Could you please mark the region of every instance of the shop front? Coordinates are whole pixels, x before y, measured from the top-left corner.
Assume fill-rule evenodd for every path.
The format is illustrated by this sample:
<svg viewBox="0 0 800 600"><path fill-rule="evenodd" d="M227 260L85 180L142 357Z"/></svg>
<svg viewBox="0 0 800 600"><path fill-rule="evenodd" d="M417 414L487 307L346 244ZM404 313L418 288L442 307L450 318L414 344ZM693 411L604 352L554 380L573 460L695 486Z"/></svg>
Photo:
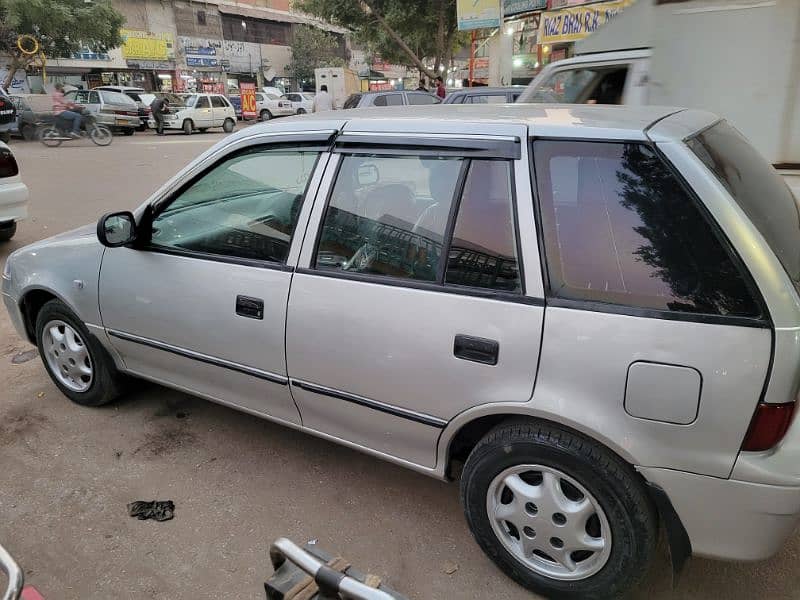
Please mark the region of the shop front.
<svg viewBox="0 0 800 600"><path fill-rule="evenodd" d="M100 78L104 85L113 84L144 88L149 91L173 91L177 88L176 81L175 44L173 34L166 32L155 33L147 31L122 29L123 44L121 48L122 56L126 64L124 69L108 70L101 73Z"/></svg>
<svg viewBox="0 0 800 600"><path fill-rule="evenodd" d="M623 10L637 0L608 0L600 2L592 2L585 0L551 0L551 7L559 7L558 11L553 9L541 14L538 36L539 40L539 59L542 65L573 56L574 43L590 35L612 19Z"/></svg>

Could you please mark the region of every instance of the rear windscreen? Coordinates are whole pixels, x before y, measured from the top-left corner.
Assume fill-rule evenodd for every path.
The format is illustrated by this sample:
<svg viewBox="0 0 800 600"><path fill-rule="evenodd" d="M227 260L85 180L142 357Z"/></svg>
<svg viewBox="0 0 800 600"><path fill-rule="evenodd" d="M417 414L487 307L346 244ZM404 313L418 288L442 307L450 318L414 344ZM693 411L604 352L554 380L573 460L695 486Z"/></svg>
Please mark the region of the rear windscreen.
<svg viewBox="0 0 800 600"><path fill-rule="evenodd" d="M796 286L800 288L800 214L793 194L782 178L773 168L749 143L738 131L725 121L721 121L687 141L688 146L716 176L762 235Z"/></svg>

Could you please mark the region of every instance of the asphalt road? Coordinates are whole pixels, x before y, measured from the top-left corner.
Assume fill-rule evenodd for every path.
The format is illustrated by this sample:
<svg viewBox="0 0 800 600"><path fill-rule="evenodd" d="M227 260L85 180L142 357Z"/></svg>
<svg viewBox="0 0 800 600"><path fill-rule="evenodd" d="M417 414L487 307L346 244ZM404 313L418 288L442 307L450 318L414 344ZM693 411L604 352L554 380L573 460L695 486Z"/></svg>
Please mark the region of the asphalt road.
<svg viewBox="0 0 800 600"><path fill-rule="evenodd" d="M32 346L17 337L4 311L0 310L0 511L0 540L24 565L28 580L48 599L264 599L263 582L271 572L267 547L279 535L301 542L315 538L323 548L346 557L363 571L374 572L412 599L480 598L506 600L532 597L495 568L474 543L461 514L457 486L439 482L364 455L221 406L146 383L136 388L120 403L99 409L82 408L67 401L50 381L37 357L24 362ZM31 193L30 216L10 243L0 244L0 262L15 248L95 220L106 211L136 207L165 180L224 134L207 133L190 136L173 135L160 139L148 133L117 139L106 149L79 141L53 149L34 143L12 143ZM795 534L777 557L760 564L735 564L693 559L673 591L664 547L644 583L634 594L640 599L699 599L800 598L799 537ZM172 499L177 506L174 520L167 522L138 521L127 516L126 504L137 499Z"/></svg>

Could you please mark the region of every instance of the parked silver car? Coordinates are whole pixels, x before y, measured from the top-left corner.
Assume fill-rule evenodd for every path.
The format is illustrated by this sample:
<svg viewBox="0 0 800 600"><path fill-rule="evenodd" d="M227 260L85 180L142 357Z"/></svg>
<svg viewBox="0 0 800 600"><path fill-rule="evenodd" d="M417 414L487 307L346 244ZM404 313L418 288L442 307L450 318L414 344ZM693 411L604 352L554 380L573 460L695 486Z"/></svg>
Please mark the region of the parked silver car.
<svg viewBox="0 0 800 600"><path fill-rule="evenodd" d="M17 250L3 268L3 298L19 334L37 345L48 373L67 398L92 407L110 402L125 390L125 376L146 378L335 441L441 479L459 479L466 519L479 545L511 578L548 597L593 598L620 595L639 580L654 552L658 529L663 524L677 569L689 555L756 561L776 553L800 517L800 423L792 420L800 376L800 224L797 207L782 180L732 127L708 112L650 107L542 106L520 104L351 111L305 116L249 128L225 139L184 169L135 211L106 215L96 224Z"/></svg>
<svg viewBox="0 0 800 600"><path fill-rule="evenodd" d="M125 94L116 91L106 90L71 90L64 95L69 101L83 106L96 117L98 123L127 135L132 135L141 125L138 106L135 101Z"/></svg>

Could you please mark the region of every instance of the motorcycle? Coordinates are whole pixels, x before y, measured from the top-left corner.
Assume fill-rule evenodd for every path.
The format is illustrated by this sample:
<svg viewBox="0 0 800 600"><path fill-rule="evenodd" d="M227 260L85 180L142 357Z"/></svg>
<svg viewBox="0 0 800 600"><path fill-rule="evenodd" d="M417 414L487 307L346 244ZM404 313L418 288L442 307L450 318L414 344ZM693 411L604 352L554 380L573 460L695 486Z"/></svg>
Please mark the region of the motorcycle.
<svg viewBox="0 0 800 600"><path fill-rule="evenodd" d="M42 143L49 147L56 147L60 145L65 141L69 141L75 139L82 139L88 137L94 143L99 146L106 146L112 143L113 137L111 130L106 126L98 123L95 116L85 109L81 109L82 121L80 134L80 138L73 138L71 135L71 129L70 124L56 116L54 123L41 131L40 138Z"/></svg>

